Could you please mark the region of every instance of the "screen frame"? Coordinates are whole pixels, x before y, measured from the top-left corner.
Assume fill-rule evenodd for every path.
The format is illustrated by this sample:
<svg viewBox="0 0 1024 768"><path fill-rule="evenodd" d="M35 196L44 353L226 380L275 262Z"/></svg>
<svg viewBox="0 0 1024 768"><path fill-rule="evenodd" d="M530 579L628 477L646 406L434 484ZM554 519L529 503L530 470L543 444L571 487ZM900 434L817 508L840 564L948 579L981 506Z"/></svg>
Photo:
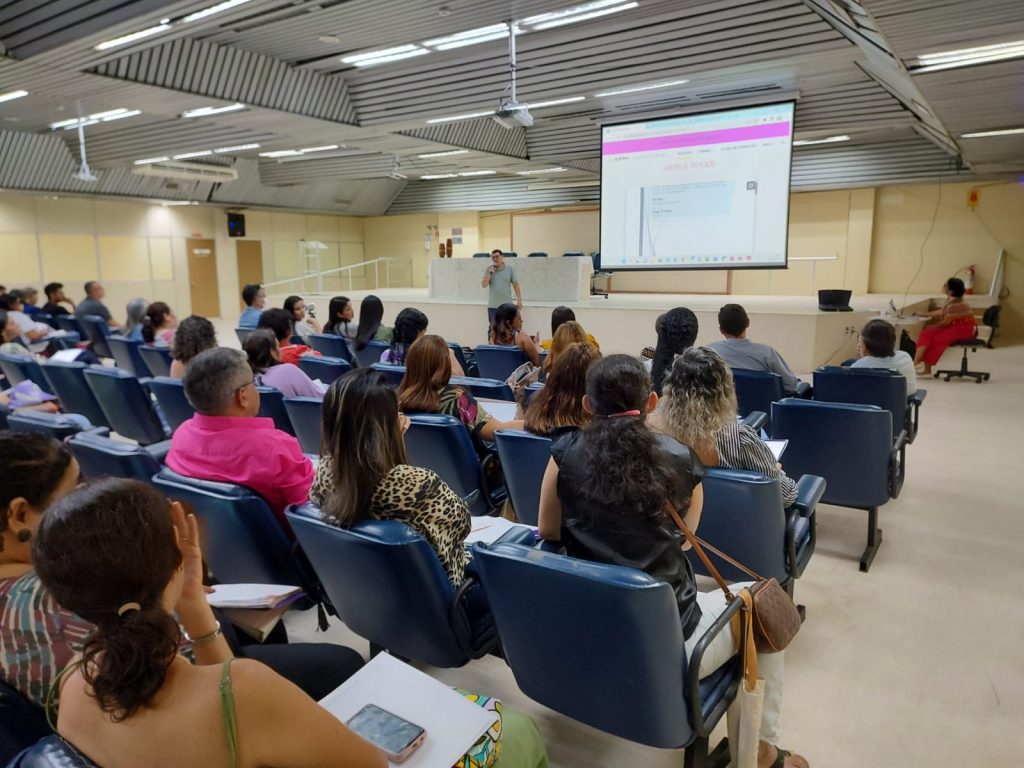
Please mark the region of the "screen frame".
<svg viewBox="0 0 1024 768"><path fill-rule="evenodd" d="M599 204L599 253L603 254L603 165L604 128L635 124L643 122L649 123L717 113L786 105L793 105L793 133L795 137L795 126L797 99L791 98L781 100L716 109L703 110L643 119L634 119L600 123L601 135L600 147L601 151L599 174L600 185ZM624 267L606 266L601 258L601 271L606 273L623 272L653 273L662 272L731 271L743 271L784 269L788 270L790 214L792 190L793 140L791 138L789 169L789 193L786 197L786 239L784 253L784 261L782 265L731 266L667 267Z"/></svg>

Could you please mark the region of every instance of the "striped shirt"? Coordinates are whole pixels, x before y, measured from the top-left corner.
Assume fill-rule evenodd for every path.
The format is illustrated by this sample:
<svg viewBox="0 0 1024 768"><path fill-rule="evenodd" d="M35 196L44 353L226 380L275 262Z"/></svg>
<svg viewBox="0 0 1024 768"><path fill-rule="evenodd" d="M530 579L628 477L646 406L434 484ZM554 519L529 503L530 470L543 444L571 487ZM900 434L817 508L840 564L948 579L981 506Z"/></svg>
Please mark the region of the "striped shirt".
<svg viewBox="0 0 1024 768"><path fill-rule="evenodd" d="M727 424L717 435L716 445L721 465L734 469L752 471L778 480L783 500L784 506L788 507L794 503L797 497L796 483L778 467L774 456L755 431L748 426L735 421Z"/></svg>

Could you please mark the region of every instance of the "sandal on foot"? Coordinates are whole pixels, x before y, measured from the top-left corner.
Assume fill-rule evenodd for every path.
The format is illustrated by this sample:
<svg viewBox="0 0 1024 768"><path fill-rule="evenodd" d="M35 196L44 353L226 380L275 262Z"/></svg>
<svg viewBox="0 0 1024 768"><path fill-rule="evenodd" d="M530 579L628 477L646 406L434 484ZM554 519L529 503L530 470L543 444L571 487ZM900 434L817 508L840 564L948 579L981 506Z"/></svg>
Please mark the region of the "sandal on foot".
<svg viewBox="0 0 1024 768"><path fill-rule="evenodd" d="M785 761L787 757L791 757L792 753L779 747L776 747L777 751L777 755L776 759L769 768L785 768Z"/></svg>

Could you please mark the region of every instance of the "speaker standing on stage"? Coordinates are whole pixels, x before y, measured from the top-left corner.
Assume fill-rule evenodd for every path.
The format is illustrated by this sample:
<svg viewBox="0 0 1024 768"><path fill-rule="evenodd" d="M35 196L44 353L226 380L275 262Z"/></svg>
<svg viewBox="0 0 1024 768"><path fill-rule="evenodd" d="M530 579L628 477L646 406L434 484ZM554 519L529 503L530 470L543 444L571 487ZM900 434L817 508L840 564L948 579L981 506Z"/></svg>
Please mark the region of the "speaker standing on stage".
<svg viewBox="0 0 1024 768"><path fill-rule="evenodd" d="M489 289L488 304L488 319L491 324L498 307L506 303L514 303L519 310L523 308L520 287L512 267L506 265L503 253L500 249L496 249L491 252L492 265L487 269L482 281L482 286ZM515 293L515 298L513 301L513 289Z"/></svg>

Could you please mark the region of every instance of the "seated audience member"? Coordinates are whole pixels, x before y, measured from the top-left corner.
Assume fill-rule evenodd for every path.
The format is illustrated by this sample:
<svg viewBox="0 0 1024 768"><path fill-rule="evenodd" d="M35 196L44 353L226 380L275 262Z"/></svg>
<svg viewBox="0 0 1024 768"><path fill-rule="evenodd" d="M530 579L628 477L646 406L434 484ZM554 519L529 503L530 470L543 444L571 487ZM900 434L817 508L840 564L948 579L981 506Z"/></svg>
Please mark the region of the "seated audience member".
<svg viewBox="0 0 1024 768"><path fill-rule="evenodd" d="M322 332L320 324L311 313L307 311L305 302L301 297L293 295L286 298L283 308L293 314L294 333L308 343L310 334Z"/></svg>
<svg viewBox="0 0 1024 768"><path fill-rule="evenodd" d="M800 381L791 370L780 354L771 346L751 341L745 337L749 323L749 319L743 307L737 304L727 304L720 309L718 316L720 331L725 338L721 341L712 342L709 347L719 354L731 369L758 371L769 371L778 374L782 380L782 387L785 394L794 394Z"/></svg>
<svg viewBox="0 0 1024 768"><path fill-rule="evenodd" d="M300 357L307 354L320 355L320 353L303 344L293 344L291 340L294 334L294 328L293 315L284 309L274 309L265 310L258 321L258 328L271 330L279 343L279 352L281 361L285 363L297 363Z"/></svg>
<svg viewBox="0 0 1024 768"><path fill-rule="evenodd" d="M588 344L588 336L581 325L573 321L567 321L560 326L553 336L549 351L543 362L543 367L545 375L551 369L560 354L572 344L581 343Z"/></svg>
<svg viewBox="0 0 1024 768"><path fill-rule="evenodd" d="M354 346L355 351L362 351L371 340L391 342L393 335L393 329L382 324L384 308L381 300L376 295L368 295L361 301L359 320Z"/></svg>
<svg viewBox="0 0 1024 768"><path fill-rule="evenodd" d="M24 312L23 292L16 289L0 296L0 310L5 311L9 322L13 322L18 330L18 334L26 343L41 342L48 336L54 333L54 329L45 323L35 321ZM38 351L45 348L45 342L33 348Z"/></svg>
<svg viewBox="0 0 1024 768"><path fill-rule="evenodd" d="M142 339L148 344L164 344L172 347L178 324L178 320L169 306L166 302L158 301L152 303L147 307L142 322Z"/></svg>
<svg viewBox="0 0 1024 768"><path fill-rule="evenodd" d="M110 479L72 491L46 511L34 537L33 558L40 582L57 603L94 627L60 682L57 733L96 764L109 768L145 765L244 766L301 764L385 768L387 756L354 733L294 685L258 661L234 658L204 591L197 521L144 482ZM181 655L180 642L183 631L192 641L195 665Z"/></svg>
<svg viewBox="0 0 1024 768"><path fill-rule="evenodd" d="M588 343L573 343L563 350L547 373L544 387L532 395L525 413L524 429L535 434L554 438L587 426L590 422L590 414L583 408L583 398L586 393L586 376L591 365L601 357L600 351Z"/></svg>
<svg viewBox="0 0 1024 768"><path fill-rule="evenodd" d="M253 373L242 354L233 349L217 348L201 353L191 361L183 379L185 394L197 413L178 427L173 436L165 464L174 471L193 478L225 482L246 486L265 499L283 524L287 526L283 513L287 505L305 502L313 475L312 463L303 453L296 438L275 428L273 419L258 416L260 400Z"/></svg>
<svg viewBox="0 0 1024 768"><path fill-rule="evenodd" d="M429 321L426 315L419 310L412 308L405 308L398 313L391 336L389 348L381 353L380 363L396 365L405 365L408 351L412 344L426 333ZM465 376L464 372L453 350L449 347L449 354L452 376Z"/></svg>
<svg viewBox="0 0 1024 768"><path fill-rule="evenodd" d="M490 326L489 336L488 340L490 344L518 347L535 367L540 365L540 356L538 347L534 341L529 335L522 331L523 321L521 313L515 304L506 303L497 308Z"/></svg>
<svg viewBox="0 0 1024 768"><path fill-rule="evenodd" d="M131 340L143 342L143 322L148 304L144 298L136 298L129 301L126 308L126 321L121 330L121 334Z"/></svg>
<svg viewBox="0 0 1024 768"><path fill-rule="evenodd" d="M265 291L260 284L248 284L243 287L242 297L246 307L240 315L238 323L238 328L256 328L266 302L266 295Z"/></svg>
<svg viewBox="0 0 1024 768"><path fill-rule="evenodd" d="M353 322L354 314L354 309L349 298L344 296L335 296L330 301L328 311L328 317L323 329L324 333L340 336L350 342L356 339L358 328L357 323Z"/></svg>
<svg viewBox="0 0 1024 768"><path fill-rule="evenodd" d="M940 309L920 315L929 318L930 324L923 328L919 335L914 359L915 365L920 366L919 372L926 376L931 374L933 365L937 364L942 354L951 343L974 338L977 333L973 310L969 303L963 299L966 290L963 281L953 276L944 283L943 290L947 298Z"/></svg>
<svg viewBox="0 0 1024 768"><path fill-rule="evenodd" d="M469 558L464 542L470 531L470 514L465 502L431 470L408 465L403 437L410 420L399 411L398 397L379 372L364 368L352 371L335 381L328 390L322 409L325 453L320 458L310 495L311 500L319 504L325 518L345 528L365 519L395 519L408 524L421 533L437 553L454 586L464 581L464 568Z"/></svg>
<svg viewBox="0 0 1024 768"><path fill-rule="evenodd" d="M564 306L558 306L552 311L551 320L551 329L552 337L544 341L540 344L541 349L548 350L552 347L553 338L559 327L564 323L571 321L577 321L574 312L571 308ZM587 333L586 336L587 342L599 350L600 346L596 340L591 334Z"/></svg>
<svg viewBox="0 0 1024 768"><path fill-rule="evenodd" d="M65 296L63 283L52 282L43 287L48 302L43 306L42 311L54 317L71 314L62 304L67 304L73 312L76 309L75 304Z"/></svg>
<svg viewBox="0 0 1024 768"><path fill-rule="evenodd" d="M727 607L722 591L697 592L691 566L683 551L683 538L664 508L671 501L692 531L699 527L703 498L700 484L704 468L688 448L670 437L649 431L644 420L659 402L642 362L625 355L611 355L593 364L588 374L585 406L594 418L587 428L557 440L542 483L538 529L545 540L564 543L570 556L635 568L671 585L675 590L687 655ZM777 749L784 653L758 654L759 677L764 679L764 712L760 729L759 768L806 768L806 761ZM699 674L705 678L736 655L732 629L726 629L714 638L706 648Z"/></svg>
<svg viewBox="0 0 1024 768"><path fill-rule="evenodd" d="M22 290L24 307L23 310L30 318L43 311L37 306L38 302L39 293L37 289L33 287L27 287Z"/></svg>
<svg viewBox="0 0 1024 768"><path fill-rule="evenodd" d="M460 420L474 438L479 451L481 447L480 439L493 443L495 430L506 428L520 429L524 425L522 421L501 422L491 417L476 401L468 390L450 384L451 372L450 350L442 337L434 335L425 335L411 345L406 360L406 372L397 396L404 413L438 413L450 415Z"/></svg>
<svg viewBox="0 0 1024 768"><path fill-rule="evenodd" d="M325 391L309 378L297 365L281 362L279 344L272 331L268 329L259 329L248 336L243 346L251 368L255 376L257 385L272 387L279 390L286 397L312 397L321 399Z"/></svg>
<svg viewBox="0 0 1024 768"><path fill-rule="evenodd" d="M189 364L196 356L204 351L217 347L216 333L213 325L207 318L193 315L184 319L179 325L176 331L171 351L172 362L170 368L170 377L178 379L183 378Z"/></svg>
<svg viewBox="0 0 1024 768"><path fill-rule="evenodd" d="M32 356L32 352L22 343L18 343L22 332L9 311L0 308L0 353L21 356ZM5 297L0 296L1 301ZM0 301L2 307L4 302Z"/></svg>
<svg viewBox="0 0 1024 768"><path fill-rule="evenodd" d="M885 320L876 319L868 322L861 331L858 343L858 358L851 364L852 368L885 368L894 370L905 378L908 397L917 391L915 364L909 354L901 350L896 350L896 328Z"/></svg>
<svg viewBox="0 0 1024 768"><path fill-rule="evenodd" d="M689 308L677 307L662 314L656 319L655 328L657 336L656 347L650 353L651 362L649 368L653 384L653 389L660 397L663 380L675 357L695 343L699 328L697 317ZM644 357L648 357L645 350Z"/></svg>
<svg viewBox="0 0 1024 768"><path fill-rule="evenodd" d="M664 393L657 410L649 420L652 427L691 447L705 467L723 466L735 469L753 471L778 480L784 505L788 507L795 502L797 495L796 484L783 470L756 431L737 420L737 403L732 371L711 347L691 347L676 359L664 382Z"/></svg>
<svg viewBox="0 0 1024 768"><path fill-rule="evenodd" d="M97 281L89 281L84 284L84 290L86 298L81 301L74 312L79 318L88 315L98 316L106 322L108 326L114 329L119 328L118 323L113 319L109 310L102 301L105 296L105 288Z"/></svg>

